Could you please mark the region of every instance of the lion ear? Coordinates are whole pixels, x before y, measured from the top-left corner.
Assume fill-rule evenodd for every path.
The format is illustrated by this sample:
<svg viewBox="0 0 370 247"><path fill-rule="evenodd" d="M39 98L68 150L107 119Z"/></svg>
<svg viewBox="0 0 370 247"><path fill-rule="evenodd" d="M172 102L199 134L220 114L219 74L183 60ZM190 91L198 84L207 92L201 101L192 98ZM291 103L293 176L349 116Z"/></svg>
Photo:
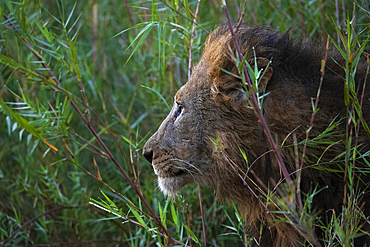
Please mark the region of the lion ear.
<svg viewBox="0 0 370 247"><path fill-rule="evenodd" d="M259 82L258 88L258 92L259 94L263 93L265 89L273 74L273 70L269 60L266 58L261 57L257 57L248 61L253 71L255 67L255 64L257 64L258 70L260 74L262 77L259 81L259 79L257 79Z"/></svg>

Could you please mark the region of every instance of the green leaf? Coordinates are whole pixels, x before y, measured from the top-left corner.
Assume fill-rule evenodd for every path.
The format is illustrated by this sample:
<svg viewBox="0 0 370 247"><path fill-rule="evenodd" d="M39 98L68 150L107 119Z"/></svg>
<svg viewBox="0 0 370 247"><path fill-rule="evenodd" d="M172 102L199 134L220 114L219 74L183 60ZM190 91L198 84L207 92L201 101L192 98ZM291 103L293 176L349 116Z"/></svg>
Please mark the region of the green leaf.
<svg viewBox="0 0 370 247"><path fill-rule="evenodd" d="M138 147L136 145L132 143L129 139L122 135L121 136L125 141L136 149Z"/></svg>
<svg viewBox="0 0 370 247"><path fill-rule="evenodd" d="M20 130L19 135L19 141L23 141L22 140L23 133L25 129L23 128L24 129Z"/></svg>
<svg viewBox="0 0 370 247"><path fill-rule="evenodd" d="M0 53L0 63L1 63L14 69L16 69L23 73L23 74L27 75L31 77L39 78L39 75L35 72L25 67L18 63L14 60Z"/></svg>
<svg viewBox="0 0 370 247"><path fill-rule="evenodd" d="M183 224L183 226L190 235L193 240L197 243L199 243L199 241L197 237L195 235L190 228L183 223L182 226Z"/></svg>
<svg viewBox="0 0 370 247"><path fill-rule="evenodd" d="M32 134L29 134L27 137L27 144L28 146L32 138Z"/></svg>
<svg viewBox="0 0 370 247"><path fill-rule="evenodd" d="M74 114L73 110L67 119L67 123L68 125L71 121L73 117L73 112Z"/></svg>
<svg viewBox="0 0 370 247"><path fill-rule="evenodd" d="M67 119L70 113L70 108L71 104L69 98L66 96L64 101L61 113L62 113L64 119Z"/></svg>
<svg viewBox="0 0 370 247"><path fill-rule="evenodd" d="M157 91L149 87L142 85L141 86L149 90L154 92L155 93L160 97L167 107L170 112L171 108L167 102L161 94Z"/></svg>
<svg viewBox="0 0 370 247"><path fill-rule="evenodd" d="M148 117L148 112L146 112L142 114L130 127L132 129L134 129L147 115Z"/></svg>
<svg viewBox="0 0 370 247"><path fill-rule="evenodd" d="M145 40L147 36L151 30L152 28L152 27L156 24L151 22L140 31L140 32L132 42L126 50L127 51L138 39L138 42L136 46L134 48L132 52L127 60L125 64L126 65L131 58L132 56L140 46Z"/></svg>
<svg viewBox="0 0 370 247"><path fill-rule="evenodd" d="M248 160L245 152L239 147L238 147L243 156L244 159L247 165L248 165Z"/></svg>
<svg viewBox="0 0 370 247"><path fill-rule="evenodd" d="M23 128L25 129L30 133L39 139L39 140L44 141L44 139L41 135L30 123L17 113L11 110L5 103L1 98L0 102L2 107L3 112L16 122Z"/></svg>
<svg viewBox="0 0 370 247"><path fill-rule="evenodd" d="M160 216L162 224L166 227L166 216L167 208L171 200L171 197L168 197L166 201L165 208L164 206L163 212L161 209L161 214Z"/></svg>
<svg viewBox="0 0 370 247"><path fill-rule="evenodd" d="M176 210L174 205L172 201L171 202L171 211L173 222L175 223L177 232L179 232L180 222L178 220L178 212Z"/></svg>
<svg viewBox="0 0 370 247"><path fill-rule="evenodd" d="M34 151L38 145L39 144L39 140L37 140L39 139L35 140L30 152L29 155L32 155Z"/></svg>
<svg viewBox="0 0 370 247"><path fill-rule="evenodd" d="M24 10L24 5L20 7L20 16L21 22L20 24L23 30L23 31L27 33L26 17Z"/></svg>
<svg viewBox="0 0 370 247"><path fill-rule="evenodd" d="M66 21L64 26L67 27L69 22L70 21L76 7L77 3L77 1L76 1L67 19L67 21Z"/></svg>
<svg viewBox="0 0 370 247"><path fill-rule="evenodd" d="M193 18L192 17L190 13L190 9L188 0L184 0L184 4L187 15L187 18L189 19Z"/></svg>
<svg viewBox="0 0 370 247"><path fill-rule="evenodd" d="M74 68L76 71L78 78L79 79L81 79L81 73L79 69L78 64L77 54L76 52L74 43L71 40L69 44L70 45L70 49L72 57L74 64Z"/></svg>
<svg viewBox="0 0 370 247"><path fill-rule="evenodd" d="M14 123L12 127L12 132L14 132L15 131L17 127L17 123Z"/></svg>
<svg viewBox="0 0 370 247"><path fill-rule="evenodd" d="M148 232L149 228L146 223L145 223L143 219L140 215L137 210L129 205L128 206L130 207L131 211L134 215L138 222L139 222Z"/></svg>
<svg viewBox="0 0 370 247"><path fill-rule="evenodd" d="M147 25L148 24L152 22L143 22L141 23L140 23L134 26L124 30L118 33L111 38L112 39L122 34L123 34L123 33L135 28Z"/></svg>
<svg viewBox="0 0 370 247"><path fill-rule="evenodd" d="M107 196L106 195L100 188L100 191L109 203L110 206L116 208L117 208L117 207L111 199Z"/></svg>
<svg viewBox="0 0 370 247"><path fill-rule="evenodd" d="M175 23L171 22L169 22L170 24L171 25L179 29L184 30L185 34L189 34L190 32L184 27Z"/></svg>
<svg viewBox="0 0 370 247"><path fill-rule="evenodd" d="M8 128L8 134L10 137L11 133L11 120L9 116L7 116L6 119L7 124Z"/></svg>
<svg viewBox="0 0 370 247"><path fill-rule="evenodd" d="M53 42L53 36L52 32L47 29L46 27L42 27L37 21L36 23L39 29L42 33L45 38L47 39L50 44L48 44L49 47Z"/></svg>
<svg viewBox="0 0 370 247"><path fill-rule="evenodd" d="M158 17L157 10L158 0L152 0L152 21L156 21L158 19L160 22L161 20L159 16Z"/></svg>

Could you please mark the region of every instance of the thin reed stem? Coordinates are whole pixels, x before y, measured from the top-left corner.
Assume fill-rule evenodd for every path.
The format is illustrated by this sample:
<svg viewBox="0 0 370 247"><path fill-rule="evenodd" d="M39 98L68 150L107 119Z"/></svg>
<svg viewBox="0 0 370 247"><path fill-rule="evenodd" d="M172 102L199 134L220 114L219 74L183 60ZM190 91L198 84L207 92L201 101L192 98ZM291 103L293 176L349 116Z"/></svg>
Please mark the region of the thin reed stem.
<svg viewBox="0 0 370 247"><path fill-rule="evenodd" d="M309 139L310 133L313 127L314 116L315 116L318 104L323 80L325 73L325 68L327 59L327 55L329 46L329 35L327 38L326 49L321 69L321 74L319 88L318 88L315 102L313 110L310 121L310 124L307 131L306 138L304 146L301 160L300 165L300 169L298 170L297 179L297 192L296 190L297 198L297 203L302 211L303 207L301 197L300 188L301 172L303 168L304 160Z"/></svg>
<svg viewBox="0 0 370 247"><path fill-rule="evenodd" d="M205 219L203 209L203 200L200 186L198 183L198 190L199 196L200 208L202 221L202 225L204 241L205 247L207 246L206 234L205 223Z"/></svg>
<svg viewBox="0 0 370 247"><path fill-rule="evenodd" d="M202 0L198 0L198 1L194 18L193 23L191 37L189 51L189 56L188 73L188 80L190 79L191 73L192 54L192 50L193 42L195 34L195 30L199 9L200 1Z"/></svg>

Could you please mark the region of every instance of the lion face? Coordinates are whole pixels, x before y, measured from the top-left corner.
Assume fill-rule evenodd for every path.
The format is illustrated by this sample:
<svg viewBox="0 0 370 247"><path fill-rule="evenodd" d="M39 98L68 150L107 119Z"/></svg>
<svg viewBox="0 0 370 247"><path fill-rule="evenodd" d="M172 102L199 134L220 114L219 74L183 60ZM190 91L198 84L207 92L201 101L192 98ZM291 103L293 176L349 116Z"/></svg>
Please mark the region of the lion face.
<svg viewBox="0 0 370 247"><path fill-rule="evenodd" d="M203 63L199 63L195 68L192 76L188 82L178 90L174 99L174 103L170 113L162 123L156 133L148 140L143 149L143 153L147 160L152 163L155 173L158 177L159 186L163 193L167 195L174 195L181 188L187 184L192 183L212 184L212 179L205 180L202 174L209 173L210 165L214 162L209 154L213 152L208 149L210 135L208 129L210 124L204 119L209 119L208 113L212 104L210 96L210 90L207 90L207 73L204 72L208 66Z"/></svg>
<svg viewBox="0 0 370 247"><path fill-rule="evenodd" d="M237 188L243 182L238 176L235 168L230 164L239 164L238 169L244 170L245 161L241 153L240 148L251 157L255 157L255 150L261 147L260 135L263 134L259 125L258 120L253 111L250 107L246 107L249 101L243 89L240 79L223 71L227 70L237 74L235 66L227 56L224 50L231 38L228 33L216 39L212 39L212 33L206 44L205 50L199 63L194 69L191 77L187 83L179 89L175 96L173 108L154 135L148 140L143 149L143 154L148 161L152 163L155 173L158 177L159 187L165 195L175 195L178 190L187 184L194 183L210 186L214 188L218 198L230 198L235 197L237 193L230 194L230 184ZM269 60L261 58L255 61L259 67L266 66ZM264 86L271 77L272 72L271 67L263 78L267 79L260 84ZM214 145L217 139L218 144Z"/></svg>

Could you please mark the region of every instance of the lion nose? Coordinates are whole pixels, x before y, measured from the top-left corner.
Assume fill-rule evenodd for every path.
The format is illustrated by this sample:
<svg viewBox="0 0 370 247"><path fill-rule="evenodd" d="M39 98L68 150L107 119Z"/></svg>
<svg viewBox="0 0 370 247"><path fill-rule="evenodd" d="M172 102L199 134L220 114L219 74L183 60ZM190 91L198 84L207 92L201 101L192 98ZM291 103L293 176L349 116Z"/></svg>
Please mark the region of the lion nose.
<svg viewBox="0 0 370 247"><path fill-rule="evenodd" d="M144 157L151 163L152 163L153 153L153 152L154 151L150 150L144 148L143 153Z"/></svg>

